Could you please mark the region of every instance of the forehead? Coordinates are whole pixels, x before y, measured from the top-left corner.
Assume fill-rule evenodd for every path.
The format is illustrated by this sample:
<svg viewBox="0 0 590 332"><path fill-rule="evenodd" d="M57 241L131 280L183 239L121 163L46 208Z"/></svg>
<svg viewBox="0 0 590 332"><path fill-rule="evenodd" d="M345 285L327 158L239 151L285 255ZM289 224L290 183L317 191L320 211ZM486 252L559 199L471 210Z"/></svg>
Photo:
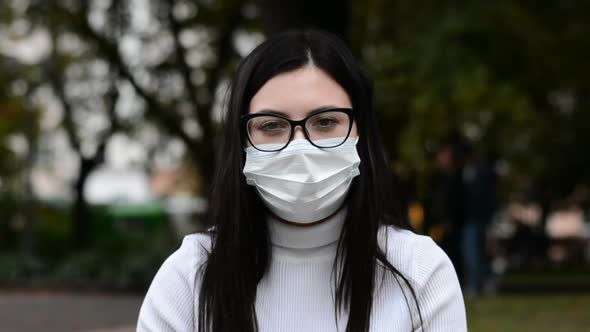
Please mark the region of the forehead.
<svg viewBox="0 0 590 332"><path fill-rule="evenodd" d="M312 111L324 107L333 107L348 108L352 107L349 96L343 88L327 74L322 70L313 66L306 66L299 69L277 75L266 82L250 101L249 108L249 113L254 113L266 111L278 111L284 113L291 118L296 119L302 118Z"/></svg>

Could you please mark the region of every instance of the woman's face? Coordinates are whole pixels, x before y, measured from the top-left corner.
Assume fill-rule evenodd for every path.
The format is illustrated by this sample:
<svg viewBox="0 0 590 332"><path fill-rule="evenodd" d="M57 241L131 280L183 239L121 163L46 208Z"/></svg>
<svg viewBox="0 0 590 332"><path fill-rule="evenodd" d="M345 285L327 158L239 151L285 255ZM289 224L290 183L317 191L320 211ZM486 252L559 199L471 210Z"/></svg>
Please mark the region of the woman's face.
<svg viewBox="0 0 590 332"><path fill-rule="evenodd" d="M353 108L348 94L342 87L321 69L309 65L293 71L282 73L268 80L252 98L249 105L249 113L272 112L285 116L292 120L299 120L314 112L325 109L340 108ZM292 140L305 138L302 128L297 126L293 135ZM356 124L354 121L349 137L358 137Z"/></svg>

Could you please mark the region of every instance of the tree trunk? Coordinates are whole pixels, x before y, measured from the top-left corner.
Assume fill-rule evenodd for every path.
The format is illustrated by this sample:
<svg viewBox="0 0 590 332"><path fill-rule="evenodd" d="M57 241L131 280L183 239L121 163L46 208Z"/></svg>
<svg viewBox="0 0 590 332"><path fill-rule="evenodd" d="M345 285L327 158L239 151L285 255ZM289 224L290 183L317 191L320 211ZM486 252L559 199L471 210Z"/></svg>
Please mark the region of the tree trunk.
<svg viewBox="0 0 590 332"><path fill-rule="evenodd" d="M29 117L28 121L26 123L25 133L29 146L24 167L24 200L22 208L22 213L24 220L24 225L23 234L20 245L21 253L25 255L30 255L34 254L36 243L36 214L35 199L32 184L32 173L35 159L37 152L37 144L35 122L36 124L34 111L27 109L26 111Z"/></svg>
<svg viewBox="0 0 590 332"><path fill-rule="evenodd" d="M88 177L96 165L93 161L83 157L80 157L80 166L79 175L74 186L75 192L75 198L73 214L74 230L74 239L75 243L78 248L83 248L88 246L91 240L90 236L91 232L90 211L90 207L84 195L84 190Z"/></svg>
<svg viewBox="0 0 590 332"><path fill-rule="evenodd" d="M31 169L27 168L25 172L25 199L22 205L22 216L24 220L24 224L23 235L21 241L21 253L24 255L34 255L36 244L36 209L33 191L32 192L31 175Z"/></svg>

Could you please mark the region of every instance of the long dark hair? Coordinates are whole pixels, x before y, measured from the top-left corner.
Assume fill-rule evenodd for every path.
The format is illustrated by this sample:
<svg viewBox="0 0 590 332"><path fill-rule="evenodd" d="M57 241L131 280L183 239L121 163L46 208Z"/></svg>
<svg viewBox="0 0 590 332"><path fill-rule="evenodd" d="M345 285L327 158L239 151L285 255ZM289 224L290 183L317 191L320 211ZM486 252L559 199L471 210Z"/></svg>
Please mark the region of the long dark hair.
<svg viewBox="0 0 590 332"><path fill-rule="evenodd" d="M348 94L351 100L359 136L357 147L360 158L360 175L353 180L347 199L348 212L339 242L333 271L336 275L335 316L347 308L349 313L346 331L368 331L375 287L375 277L379 267L394 274L401 287L398 277L409 287L415 301L413 289L406 278L389 262L377 239L380 227L386 224L406 229L410 228L403 218L396 217L392 202L390 172L378 135L372 105L372 87L349 50L340 39L328 33L314 30L284 32L269 39L257 47L240 63L230 89L221 152L210 201L210 219L215 228L211 233L212 247L207 260L200 271L203 275L199 298L198 327L200 332L258 331L255 309L256 289L269 264L271 247L265 221L265 209L254 188L246 184L242 171L246 159L243 148L244 134L240 127L240 115L248 113L249 101L267 81L278 74L294 70L312 63L333 78Z"/></svg>

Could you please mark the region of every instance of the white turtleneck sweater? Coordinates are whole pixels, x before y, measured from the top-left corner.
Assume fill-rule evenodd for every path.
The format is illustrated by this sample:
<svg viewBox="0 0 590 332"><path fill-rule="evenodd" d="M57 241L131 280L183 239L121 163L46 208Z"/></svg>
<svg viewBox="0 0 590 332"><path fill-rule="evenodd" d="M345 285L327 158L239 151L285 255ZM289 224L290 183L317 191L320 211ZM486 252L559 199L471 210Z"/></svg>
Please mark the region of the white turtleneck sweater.
<svg viewBox="0 0 590 332"><path fill-rule="evenodd" d="M255 307L260 332L345 331L347 318L346 313L335 319L333 283L331 275L338 240L346 213L344 209L329 220L317 225L306 227L291 226L272 219L267 220L272 244L272 255L269 270L258 285ZM371 331L395 331L458 332L467 331L465 310L461 292L455 271L448 257L430 238L389 226L383 228L379 235L380 244L385 251L390 262L409 280L415 291L423 322L423 330L419 328L419 318L413 297L401 278L395 278L391 273L387 273L382 285L380 269L375 292L370 327ZM203 248L210 250L210 238L202 233L185 236L179 249L164 262L151 284L140 311L137 331L196 331L198 316L198 295L200 283L197 277L197 268L206 260L206 253Z"/></svg>

